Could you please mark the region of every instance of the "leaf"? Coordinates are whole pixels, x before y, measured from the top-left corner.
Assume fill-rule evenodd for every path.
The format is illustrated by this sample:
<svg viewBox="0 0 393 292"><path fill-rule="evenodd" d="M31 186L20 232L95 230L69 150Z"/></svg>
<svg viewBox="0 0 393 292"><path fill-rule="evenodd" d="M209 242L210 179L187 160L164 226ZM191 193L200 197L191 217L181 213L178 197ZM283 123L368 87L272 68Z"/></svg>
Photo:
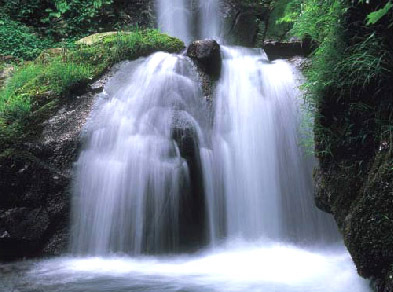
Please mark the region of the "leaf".
<svg viewBox="0 0 393 292"><path fill-rule="evenodd" d="M370 13L367 17L367 25L372 25L376 23L383 17L388 13L393 6L392 2L388 2L384 7L376 11Z"/></svg>

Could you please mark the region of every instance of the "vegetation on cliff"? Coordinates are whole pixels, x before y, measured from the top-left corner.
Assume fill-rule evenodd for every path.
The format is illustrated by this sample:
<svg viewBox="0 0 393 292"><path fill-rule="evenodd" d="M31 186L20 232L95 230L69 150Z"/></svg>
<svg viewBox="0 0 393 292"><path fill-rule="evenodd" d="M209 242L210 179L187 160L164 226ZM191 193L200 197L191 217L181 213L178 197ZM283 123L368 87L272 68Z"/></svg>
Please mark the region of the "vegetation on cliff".
<svg viewBox="0 0 393 292"><path fill-rule="evenodd" d="M37 125L43 118L47 117L46 112L53 109L58 102L67 98L74 93L83 91L86 85L99 77L109 68L116 63L123 60L129 60L148 55L155 51L160 50L171 52L175 52L184 48L184 44L179 40L160 33L155 30L139 30L141 31L108 34L91 45L81 44L72 49L61 48L44 51L34 62L21 63L0 91L0 149L6 149L25 139L30 135L35 135L35 131L31 131L29 125Z"/></svg>

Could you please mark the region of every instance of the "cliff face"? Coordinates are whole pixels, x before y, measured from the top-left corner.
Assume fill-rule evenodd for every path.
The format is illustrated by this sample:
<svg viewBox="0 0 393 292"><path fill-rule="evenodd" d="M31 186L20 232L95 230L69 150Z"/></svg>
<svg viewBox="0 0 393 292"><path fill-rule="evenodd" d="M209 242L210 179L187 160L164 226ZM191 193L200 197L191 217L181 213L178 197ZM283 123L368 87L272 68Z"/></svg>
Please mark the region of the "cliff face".
<svg viewBox="0 0 393 292"><path fill-rule="evenodd" d="M9 259L46 254L57 254L65 251L68 243L70 202L72 164L76 157L79 141L79 135L93 101L94 93L90 93L73 97L59 107L48 120L33 126L42 127L42 131L38 131L36 138L23 144L3 155L0 159L0 170L2 174L0 180L0 237L0 259Z"/></svg>
<svg viewBox="0 0 393 292"><path fill-rule="evenodd" d="M360 275L371 279L377 291L392 291L393 237L393 190L392 185L393 181L392 154L389 150L381 150L371 159L368 171L361 173L352 166L342 164L325 168L326 164L315 172L315 177L317 181L316 202L320 208L333 214L336 221L343 235L345 243L355 263Z"/></svg>
<svg viewBox="0 0 393 292"><path fill-rule="evenodd" d="M384 60L376 66L368 65L364 72L370 78L362 84L351 86L336 85L326 86L318 105L316 125L316 149L321 163L315 172L316 188L316 203L319 208L327 212L332 213L342 234L347 247L361 276L371 279L374 290L383 292L393 291L393 193L392 134L391 130L393 106L392 93L393 76L392 71L392 38L393 32L388 17L375 26L365 26L364 22L368 14L378 8L375 6L355 1L345 14L344 37L347 52L352 49L353 66L362 66L371 60ZM358 51L353 50L356 45L368 59L355 55ZM376 44L366 43L372 38L376 38Z"/></svg>
<svg viewBox="0 0 393 292"><path fill-rule="evenodd" d="M85 89L86 93L81 95L71 95L66 99L61 99L59 104L47 106L47 111L43 113L32 113L37 117L31 121L30 129L36 133L32 138L26 140L21 144L16 144L14 148L9 148L0 155L0 216L0 260L11 260L16 258L47 255L56 255L66 252L69 240L70 208L71 202L73 163L76 159L80 144L80 135L89 114L97 93L101 90L106 80L116 70L116 66L110 71Z"/></svg>

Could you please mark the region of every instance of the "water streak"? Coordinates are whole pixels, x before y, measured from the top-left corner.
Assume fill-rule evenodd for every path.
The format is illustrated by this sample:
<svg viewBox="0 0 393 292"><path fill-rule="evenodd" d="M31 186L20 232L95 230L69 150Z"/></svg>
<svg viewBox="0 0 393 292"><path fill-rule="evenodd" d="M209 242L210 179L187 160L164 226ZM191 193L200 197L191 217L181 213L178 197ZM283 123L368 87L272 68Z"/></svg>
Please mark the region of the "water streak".
<svg viewBox="0 0 393 292"><path fill-rule="evenodd" d="M220 39L220 34L219 1L215 0L156 0L157 13L158 17L158 27L164 32L181 39L187 44L196 39Z"/></svg>
<svg viewBox="0 0 393 292"><path fill-rule="evenodd" d="M258 50L222 47L223 55L223 69L215 99L214 167L216 186L212 196L219 194L224 198L224 202L217 202L214 198L208 199L209 204L214 203L209 208L211 231L211 238L218 238L225 229L228 237L240 237L250 239L257 239L263 237L280 241L285 240L307 242L312 242L337 238L337 232L333 220L315 208L313 204L313 193L312 174L313 160L306 157L299 145L298 132L302 115L299 108L298 73L286 61L269 62L263 52Z"/></svg>

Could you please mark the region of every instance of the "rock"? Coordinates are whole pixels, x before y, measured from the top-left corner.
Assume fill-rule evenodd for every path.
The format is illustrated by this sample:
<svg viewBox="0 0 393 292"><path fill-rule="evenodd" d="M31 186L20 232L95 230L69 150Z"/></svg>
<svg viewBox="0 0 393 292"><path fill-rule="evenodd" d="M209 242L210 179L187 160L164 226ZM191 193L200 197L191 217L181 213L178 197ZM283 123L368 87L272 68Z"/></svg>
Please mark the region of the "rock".
<svg viewBox="0 0 393 292"><path fill-rule="evenodd" d="M361 189L360 194L357 200L353 202L344 223L343 229L345 242L348 249L351 254L360 275L367 278L385 276L390 273L393 261L393 192L392 188L393 174L393 170L391 166L391 158L389 154L378 154L370 171L367 179Z"/></svg>
<svg viewBox="0 0 393 292"><path fill-rule="evenodd" d="M81 39L75 42L78 45L94 45L103 41L107 38L114 37L117 35L128 34L130 34L130 32L124 32L118 33L120 32L112 31L114 32L96 33Z"/></svg>
<svg viewBox="0 0 393 292"><path fill-rule="evenodd" d="M69 240L71 188L73 163L76 159L80 143L80 134L92 107L95 96L95 90L79 96L70 96L55 108L49 119L43 120L33 118L32 126L37 128L37 137L32 141L23 145L23 150L13 149L0 153L0 260L12 260L25 257L48 255L59 255L66 252ZM114 71L112 71L94 83L91 87L100 87Z"/></svg>
<svg viewBox="0 0 393 292"><path fill-rule="evenodd" d="M221 60L220 45L214 40L197 40L190 44L187 50L187 56L196 61L197 63L204 71L215 79L219 79L221 68Z"/></svg>
<svg viewBox="0 0 393 292"><path fill-rule="evenodd" d="M332 213L344 238L344 242L361 276L372 279L372 285L377 292L390 292L393 285L392 279L393 275L392 267L393 259L393 193L392 189L393 171L391 164L392 158L388 151L380 151L371 162L371 165L367 172L360 172L350 165L344 164L337 167L327 167L323 163L322 168L317 170L314 176L316 180L316 204L324 211Z"/></svg>
<svg viewBox="0 0 393 292"><path fill-rule="evenodd" d="M310 50L309 46L308 46L302 41L290 41L286 42L270 41L265 41L263 48L270 60L281 59L287 59L291 58L295 56L305 56L309 54Z"/></svg>
<svg viewBox="0 0 393 292"><path fill-rule="evenodd" d="M227 0L221 4L222 14L221 18L223 21L223 29L222 33L223 37L229 44L247 47L255 47L258 33L260 32L260 19L264 17L266 9L259 1L249 1Z"/></svg>
<svg viewBox="0 0 393 292"><path fill-rule="evenodd" d="M191 251L195 250L199 247L208 244L204 227L206 223L205 220L206 216L205 211L205 198L203 186L202 170L199 152L199 143L196 130L194 127L192 122L184 120L179 123L179 121L174 122L171 130L173 139L179 147L180 154L187 162L189 170L190 187L184 192L190 192L186 195L183 195L179 203L179 217L180 226L179 231L180 237L179 248L183 251Z"/></svg>

